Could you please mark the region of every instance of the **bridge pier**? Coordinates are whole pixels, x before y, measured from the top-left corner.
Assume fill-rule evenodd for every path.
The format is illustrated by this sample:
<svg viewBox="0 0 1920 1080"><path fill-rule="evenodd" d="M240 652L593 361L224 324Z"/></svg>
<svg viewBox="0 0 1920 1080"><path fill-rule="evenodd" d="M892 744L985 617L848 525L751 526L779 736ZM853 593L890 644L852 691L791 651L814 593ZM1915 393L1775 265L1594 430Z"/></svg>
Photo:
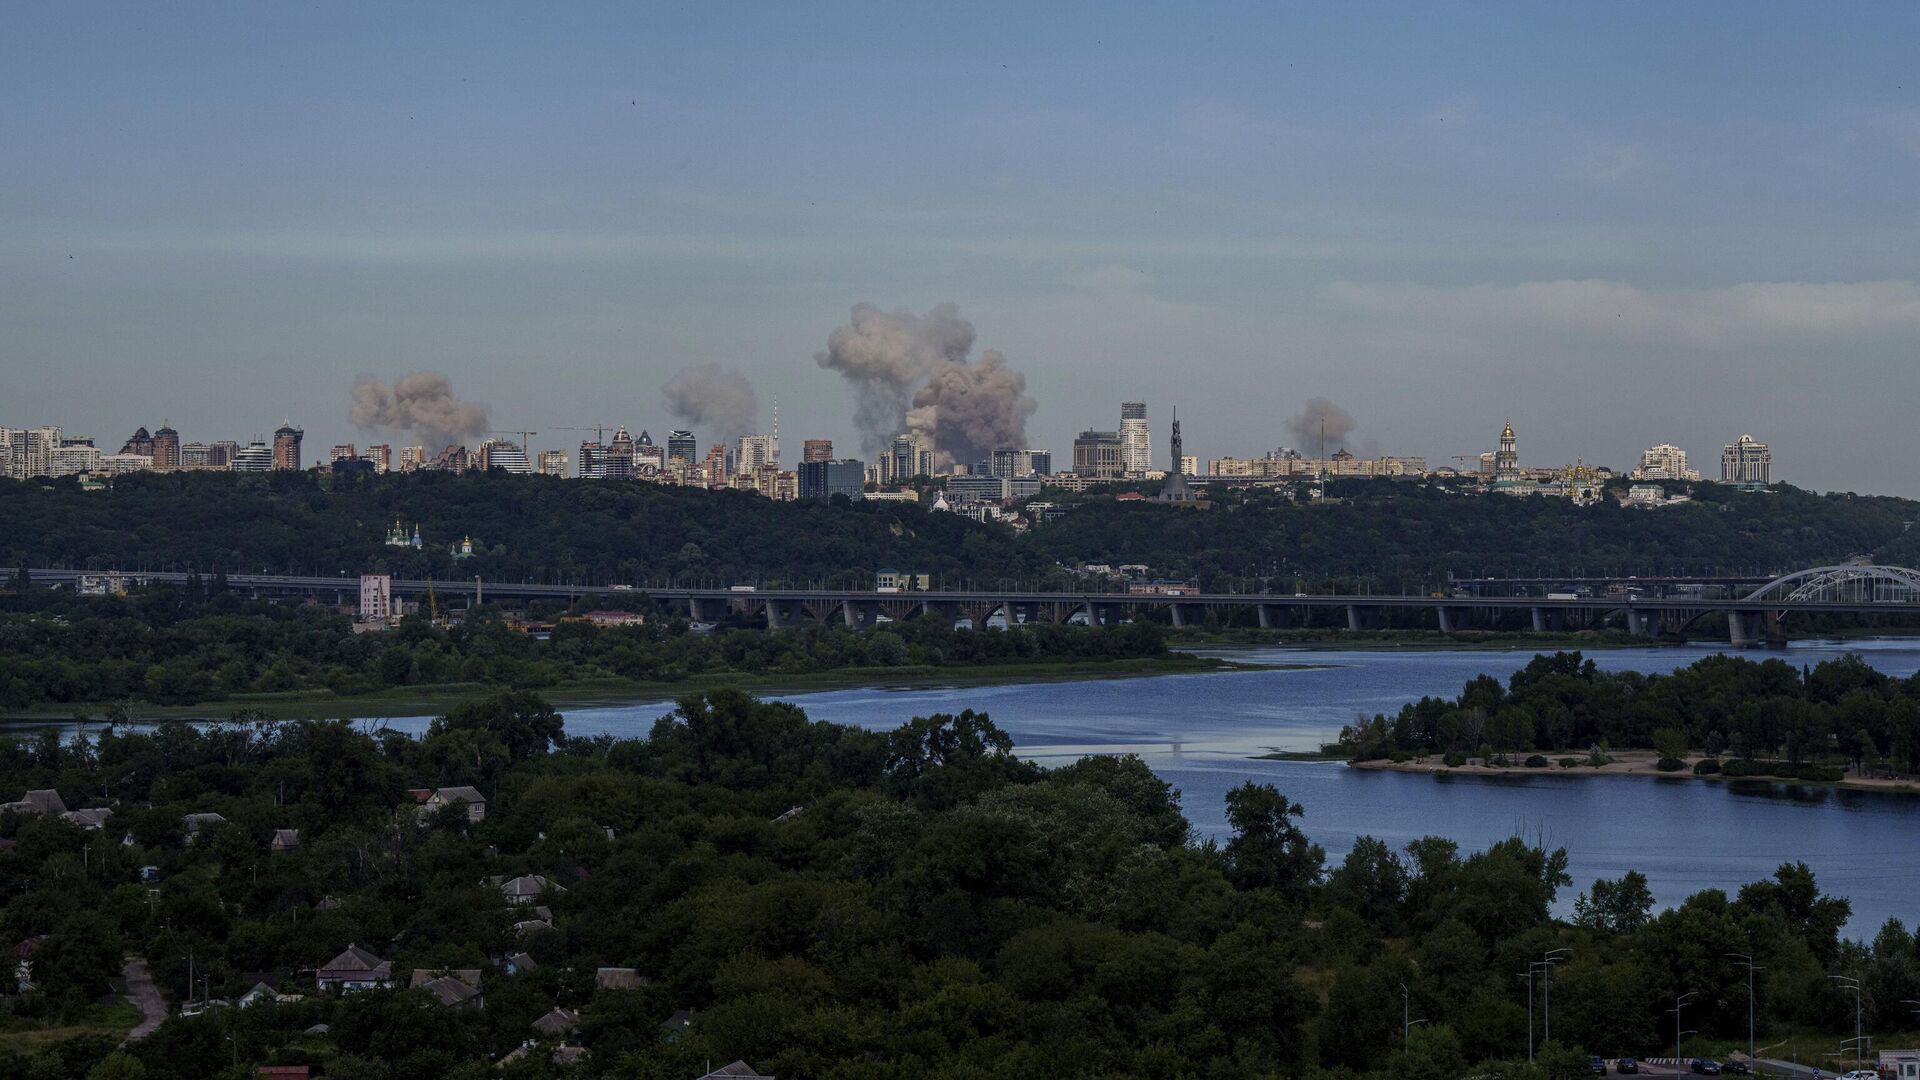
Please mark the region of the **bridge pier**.
<svg viewBox="0 0 1920 1080"><path fill-rule="evenodd" d="M696 622L717 622L724 618L727 613L727 603L723 600L695 597L688 597L689 619Z"/></svg>
<svg viewBox="0 0 1920 1080"><path fill-rule="evenodd" d="M1354 604L1349 604L1345 607L1349 632L1358 632L1376 628L1378 624L1378 609Z"/></svg>
<svg viewBox="0 0 1920 1080"><path fill-rule="evenodd" d="M1176 601L1168 605L1172 624L1175 629L1185 628L1190 624L1190 615L1184 610L1185 606Z"/></svg>
<svg viewBox="0 0 1920 1080"><path fill-rule="evenodd" d="M1730 646L1734 648L1746 648L1756 643L1752 630L1748 622L1748 613L1731 609L1727 614Z"/></svg>
<svg viewBox="0 0 1920 1080"><path fill-rule="evenodd" d="M1628 607L1624 612L1627 632L1633 636L1649 637L1654 635L1650 614Z"/></svg>
<svg viewBox="0 0 1920 1080"><path fill-rule="evenodd" d="M867 630L876 625L879 605L874 601L847 600L842 606L843 623L849 630Z"/></svg>
<svg viewBox="0 0 1920 1080"><path fill-rule="evenodd" d="M1290 628L1297 626L1301 621L1296 610L1289 606L1263 603L1256 605L1259 626L1263 629Z"/></svg>
<svg viewBox="0 0 1920 1080"><path fill-rule="evenodd" d="M769 630L777 630L793 626L803 619L805 613L800 605L792 601L780 600L768 600L764 606L766 625Z"/></svg>
<svg viewBox="0 0 1920 1080"><path fill-rule="evenodd" d="M1456 627L1453 614L1449 608L1443 605L1436 608L1437 619L1439 631L1447 635L1456 631Z"/></svg>
<svg viewBox="0 0 1920 1080"><path fill-rule="evenodd" d="M1529 609L1531 628L1534 633L1547 633L1547 612L1543 607L1534 606Z"/></svg>

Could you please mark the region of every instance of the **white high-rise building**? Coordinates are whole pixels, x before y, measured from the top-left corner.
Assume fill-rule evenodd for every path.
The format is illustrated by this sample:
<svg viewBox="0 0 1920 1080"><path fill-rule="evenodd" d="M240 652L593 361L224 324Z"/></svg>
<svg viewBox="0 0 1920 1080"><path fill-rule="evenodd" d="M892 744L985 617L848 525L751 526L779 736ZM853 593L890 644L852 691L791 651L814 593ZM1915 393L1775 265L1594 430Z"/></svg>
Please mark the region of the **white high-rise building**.
<svg viewBox="0 0 1920 1080"><path fill-rule="evenodd" d="M391 576L387 574L362 574L360 580L359 619L364 622L385 621L393 616L391 593Z"/></svg>
<svg viewBox="0 0 1920 1080"><path fill-rule="evenodd" d="M1701 478L1699 472L1689 467L1687 452L1670 444L1659 444L1644 451L1639 466L1630 473L1630 478L1636 480L1662 480L1697 481Z"/></svg>
<svg viewBox="0 0 1920 1080"><path fill-rule="evenodd" d="M777 465L777 444L774 436L766 434L742 435L738 440L733 468L736 474L753 474L762 466Z"/></svg>
<svg viewBox="0 0 1920 1080"><path fill-rule="evenodd" d="M566 478L569 468L569 456L565 450L545 450L538 454L537 472L544 475Z"/></svg>
<svg viewBox="0 0 1920 1080"><path fill-rule="evenodd" d="M1151 469L1151 433L1148 423L1145 402L1122 402L1119 430L1121 472L1128 477L1142 477Z"/></svg>
<svg viewBox="0 0 1920 1080"><path fill-rule="evenodd" d="M1721 476L1723 483L1764 485L1772 484L1771 457L1769 445L1756 440L1747 434L1742 434L1736 443L1727 445L1723 450Z"/></svg>
<svg viewBox="0 0 1920 1080"><path fill-rule="evenodd" d="M484 470L499 469L509 473L523 475L530 474L533 470L524 448L517 443L502 439L488 439L482 443L479 449L480 468Z"/></svg>

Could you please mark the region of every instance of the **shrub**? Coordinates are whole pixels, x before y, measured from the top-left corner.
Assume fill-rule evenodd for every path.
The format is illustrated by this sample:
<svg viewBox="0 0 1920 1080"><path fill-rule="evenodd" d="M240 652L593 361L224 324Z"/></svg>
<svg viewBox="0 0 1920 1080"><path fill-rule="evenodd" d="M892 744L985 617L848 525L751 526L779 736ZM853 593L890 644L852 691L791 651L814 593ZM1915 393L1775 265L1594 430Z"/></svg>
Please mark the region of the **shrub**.
<svg viewBox="0 0 1920 1080"><path fill-rule="evenodd" d="M1395 763L1403 763L1412 760L1414 755L1406 751L1396 749L1389 754L1389 759Z"/></svg>
<svg viewBox="0 0 1920 1080"><path fill-rule="evenodd" d="M1571 757L1564 757L1558 760L1558 766L1564 769L1571 769L1577 767L1580 763L1578 759Z"/></svg>
<svg viewBox="0 0 1920 1080"><path fill-rule="evenodd" d="M1791 774L1794 778L1806 781L1819 782L1836 782L1844 779L1844 770L1836 768L1809 764L1801 766Z"/></svg>
<svg viewBox="0 0 1920 1080"><path fill-rule="evenodd" d="M1665 772L1673 772L1681 770L1686 765L1682 759L1671 757L1661 757L1656 764L1656 769Z"/></svg>
<svg viewBox="0 0 1920 1080"><path fill-rule="evenodd" d="M1467 758L1464 753L1456 750L1448 752L1444 758L1444 764L1448 767L1459 767L1464 766L1467 762Z"/></svg>
<svg viewBox="0 0 1920 1080"><path fill-rule="evenodd" d="M1721 773L1722 767L1721 762L1714 758L1705 758L1695 763L1692 771L1697 775L1709 775Z"/></svg>
<svg viewBox="0 0 1920 1080"><path fill-rule="evenodd" d="M1547 758L1539 754L1535 754L1528 757L1525 762L1526 767L1531 768L1545 768L1549 766L1549 762Z"/></svg>

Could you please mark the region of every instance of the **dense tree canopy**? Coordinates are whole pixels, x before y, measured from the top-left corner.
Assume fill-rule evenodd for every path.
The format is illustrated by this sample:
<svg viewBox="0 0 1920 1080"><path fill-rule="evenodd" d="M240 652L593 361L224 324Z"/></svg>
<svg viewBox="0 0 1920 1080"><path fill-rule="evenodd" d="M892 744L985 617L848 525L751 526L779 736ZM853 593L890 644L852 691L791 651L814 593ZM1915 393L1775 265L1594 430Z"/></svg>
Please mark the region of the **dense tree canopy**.
<svg viewBox="0 0 1920 1080"><path fill-rule="evenodd" d="M103 1037L0 1042L0 1075L174 1078L250 1075L259 1063L308 1063L326 1077L689 1077L736 1057L781 1077L1443 1077L1493 1073L1528 1080L1584 1076L1584 1052L1650 1054L1672 1044L1669 1004L1676 992L1703 992L1685 1020L1708 1038L1745 1037L1745 981L1728 952L1757 958L1760 1030L1851 1027L1851 998L1824 977L1831 969L1857 972L1873 986L1871 1024L1895 1022L1900 1000L1920 996L1920 946L1897 921L1866 944L1839 937L1849 909L1795 863L1733 895L1710 889L1657 913L1638 874L1594 885L1566 924L1553 918L1568 855L1516 837L1476 852L1432 836L1398 849L1364 836L1330 873L1306 833L1314 811L1259 783L1234 790L1228 841L1195 843L1179 813L1179 795L1134 757L1093 758L1048 771L1017 760L1004 733L979 712L918 718L891 732L813 722L798 708L726 691L689 697L641 740L569 737L540 699L515 692L451 712L418 740L335 722L234 721L0 743L0 796L53 787L70 803L111 809L100 832L51 816L0 815L0 932L8 943L38 938L39 989L6 1001L0 1032L57 1028L101 992L124 951L143 955L174 1000L187 997L188 955L214 995L232 997L260 981L302 998L176 1018L120 1053ZM392 961L399 987L316 995L311 970L352 943ZM1553 975L1553 1043L1527 1064L1526 961L1568 948ZM405 984L411 971L479 968L483 1005L458 1011ZM419 814L411 789L477 784L486 814ZM497 882L525 874L545 879L538 905L509 905ZM578 1031L558 1038L530 1026L556 1007L578 1011ZM647 979L634 990L597 985L600 967L634 968ZM570 1072L550 1060L563 1038L588 1052ZM299 830L293 851L267 850L280 829ZM187 813L225 818L189 838ZM534 1050L502 1070L492 1065L531 1038ZM1402 999L1425 1028L1402 1032Z"/></svg>

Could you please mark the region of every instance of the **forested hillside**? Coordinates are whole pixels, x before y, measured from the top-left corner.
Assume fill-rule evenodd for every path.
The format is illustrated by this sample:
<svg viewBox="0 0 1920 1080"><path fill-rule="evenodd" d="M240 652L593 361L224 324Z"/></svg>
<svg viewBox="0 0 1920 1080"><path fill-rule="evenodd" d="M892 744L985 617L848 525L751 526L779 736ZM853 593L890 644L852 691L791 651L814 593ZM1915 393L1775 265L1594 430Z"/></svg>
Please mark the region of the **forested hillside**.
<svg viewBox="0 0 1920 1080"><path fill-rule="evenodd" d="M1693 502L1654 510L1491 495L1455 486L1381 480L1335 483L1328 504L1298 503L1274 492L1221 493L1206 511L1094 496L1027 534L898 503L778 503L748 493L667 487L651 483L429 473L348 479L301 474L136 474L118 478L109 491L83 492L76 482L0 482L0 562L10 565L183 569L350 575L381 568L401 575L592 583L743 583L871 587L873 571L889 567L931 574L941 585L1084 584L1059 569L1084 563L1146 564L1154 574L1198 578L1210 588L1431 590L1452 575L1763 572L1796 569L1868 554L1893 563L1920 564L1920 538L1908 530L1920 503L1897 498L1814 494L1782 485L1761 493L1692 484ZM421 529L426 547L420 552L384 546L386 531L396 520ZM470 536L477 557L456 561L448 550Z"/></svg>
<svg viewBox="0 0 1920 1080"><path fill-rule="evenodd" d="M108 812L99 832L51 814L0 813L0 927L8 944L30 941L35 988L0 1009L0 1076L84 1077L115 1048L114 1036L61 1036L86 1017L127 953L145 957L168 996L184 1002L190 974L228 1000L260 982L291 998L173 1018L92 1075L160 1080L251 1077L259 1063L304 1063L330 1079L605 1077L686 1080L736 1058L783 1080L928 1077L1315 1078L1577 1080L1592 1054L1656 1054L1673 1045L1672 1000L1698 990L1684 1017L1698 1040L1746 1040L1746 978L1726 955L1748 953L1761 965L1757 1021L1763 1044L1791 1030L1852 1031L1854 998L1825 976L1850 971L1872 986L1865 1023L1890 1039L1920 991L1920 951L1907 928L1892 922L1867 945L1839 937L1850 910L1796 863L1733 894L1709 888L1660 913L1640 874L1597 883L1563 922L1552 917L1569 856L1517 838L1474 852L1433 836L1397 848L1366 837L1332 867L1304 830L1319 811L1252 782L1230 792L1225 842L1195 843L1174 792L1135 758L1094 758L1049 771L1021 762L987 716L964 711L877 732L813 722L798 708L728 692L687 699L644 740L566 737L562 719L535 696L514 693L452 711L419 740L325 721L106 732L91 740L0 745L0 798L37 790ZM352 945L391 965L394 988L317 992L314 970ZM1568 948L1552 976L1552 1039L1530 1064L1526 962ZM409 790L457 786L486 801L479 821L458 801L423 813ZM475 980L479 1000L437 986L408 989L413 974ZM291 850L269 851L277 830L298 830ZM599 968L633 969L610 985Z"/></svg>

